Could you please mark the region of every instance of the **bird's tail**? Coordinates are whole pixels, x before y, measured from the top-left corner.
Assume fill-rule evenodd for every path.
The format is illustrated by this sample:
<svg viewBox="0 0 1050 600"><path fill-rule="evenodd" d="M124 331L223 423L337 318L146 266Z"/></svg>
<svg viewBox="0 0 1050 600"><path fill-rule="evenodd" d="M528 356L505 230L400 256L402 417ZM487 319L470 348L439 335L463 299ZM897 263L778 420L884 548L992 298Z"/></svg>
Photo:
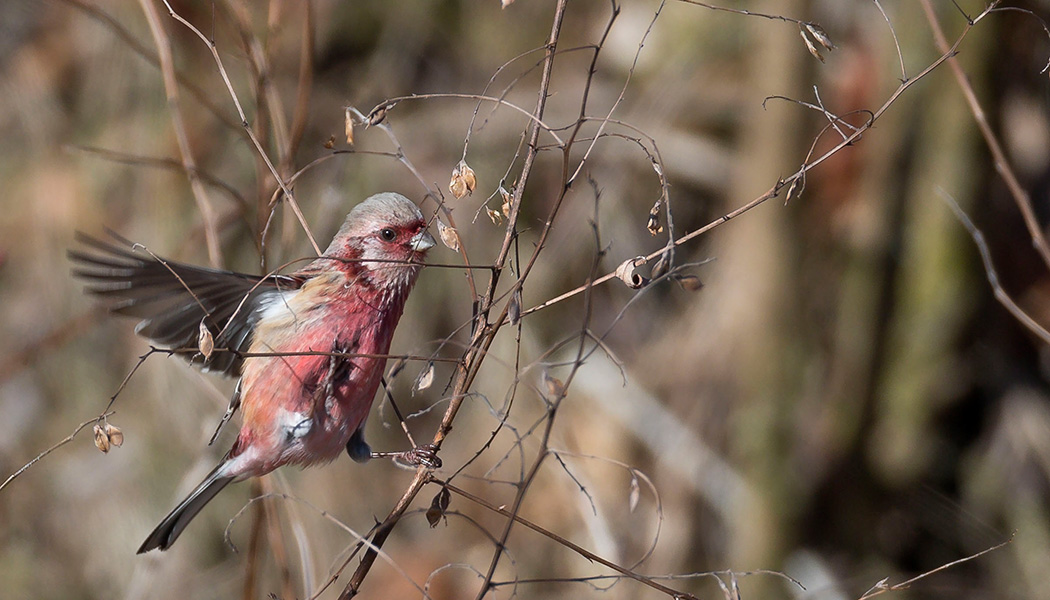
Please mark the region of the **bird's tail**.
<svg viewBox="0 0 1050 600"><path fill-rule="evenodd" d="M235 479L235 476L224 475L220 473L226 461L224 461L207 476L149 535L138 550L138 555L155 549L166 550L171 546L189 523L211 499L215 497L225 486Z"/></svg>

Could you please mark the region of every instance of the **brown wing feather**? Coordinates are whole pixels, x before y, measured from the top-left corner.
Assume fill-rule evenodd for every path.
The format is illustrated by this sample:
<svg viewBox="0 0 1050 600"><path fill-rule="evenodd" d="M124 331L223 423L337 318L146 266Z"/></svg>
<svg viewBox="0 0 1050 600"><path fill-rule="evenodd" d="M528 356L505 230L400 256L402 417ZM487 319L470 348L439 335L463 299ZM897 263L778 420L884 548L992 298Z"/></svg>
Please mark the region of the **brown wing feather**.
<svg viewBox="0 0 1050 600"><path fill-rule="evenodd" d="M216 350L203 365L205 369L239 376L243 360L236 353L248 351L253 329L267 303L280 300L280 292L301 288L304 279L296 276L274 275L264 277L201 267L156 258L120 236L109 232L119 245L108 243L78 232L76 239L90 251L70 250L67 254L76 265L72 274L88 282L87 291L101 297L113 312L141 319L135 331L171 349L197 348L200 322L204 322L213 335Z"/></svg>

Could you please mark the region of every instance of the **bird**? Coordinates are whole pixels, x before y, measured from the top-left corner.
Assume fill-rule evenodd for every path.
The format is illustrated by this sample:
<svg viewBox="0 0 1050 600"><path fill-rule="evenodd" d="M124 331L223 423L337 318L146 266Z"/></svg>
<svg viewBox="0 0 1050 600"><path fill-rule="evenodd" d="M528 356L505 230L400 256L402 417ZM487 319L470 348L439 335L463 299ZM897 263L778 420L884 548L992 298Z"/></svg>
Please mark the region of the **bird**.
<svg viewBox="0 0 1050 600"><path fill-rule="evenodd" d="M113 312L141 319L134 331L169 349L176 349L208 370L239 378L223 424L239 406L243 420L234 444L215 468L146 538L137 553L168 549L202 508L230 483L266 474L286 464L306 466L333 461L344 450L358 462L373 456L362 432L381 379L394 330L428 251L436 244L418 207L403 195L384 191L355 205L323 254L291 274L252 275L167 261L111 232L119 246L78 233L78 240L91 250L70 250L74 276L86 281L88 292L102 298Z"/></svg>

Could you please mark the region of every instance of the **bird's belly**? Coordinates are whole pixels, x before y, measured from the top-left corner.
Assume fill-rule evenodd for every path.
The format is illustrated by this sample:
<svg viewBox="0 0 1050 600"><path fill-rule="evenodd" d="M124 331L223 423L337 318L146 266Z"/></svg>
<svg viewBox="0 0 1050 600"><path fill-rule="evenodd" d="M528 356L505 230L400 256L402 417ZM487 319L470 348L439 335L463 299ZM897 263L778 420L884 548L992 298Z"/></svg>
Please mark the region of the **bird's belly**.
<svg viewBox="0 0 1050 600"><path fill-rule="evenodd" d="M286 315L275 308L260 322L250 352L267 355L246 358L242 381L243 448L259 448L254 457L246 457L240 462L239 471L259 474L289 463L307 465L331 461L342 453L351 437L364 423L370 410L386 359L374 357L388 352L390 337L382 320L373 315L343 311L341 306L329 303L319 310L306 306L296 297L289 300L289 323L283 323Z"/></svg>

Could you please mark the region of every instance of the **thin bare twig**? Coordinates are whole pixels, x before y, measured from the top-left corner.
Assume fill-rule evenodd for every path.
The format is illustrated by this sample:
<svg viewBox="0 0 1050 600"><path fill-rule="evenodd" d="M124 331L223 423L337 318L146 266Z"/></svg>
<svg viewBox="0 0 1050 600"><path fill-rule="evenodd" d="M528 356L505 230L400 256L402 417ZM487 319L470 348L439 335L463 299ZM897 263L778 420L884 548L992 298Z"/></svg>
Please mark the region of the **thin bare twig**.
<svg viewBox="0 0 1050 600"><path fill-rule="evenodd" d="M973 560L1002 548L1013 542L1013 535L1010 539L971 555L945 564L904 581L897 584L888 585L886 579L881 581L859 598L859 600L866 600L888 592L897 591L910 588L914 583L940 572L953 567Z"/></svg>
<svg viewBox="0 0 1050 600"><path fill-rule="evenodd" d="M900 63L901 75L900 81L902 82L907 81L908 78L902 52L899 43L895 29L892 23L880 2L880 0L873 0L874 3L886 22L890 30L894 43L897 55Z"/></svg>
<svg viewBox="0 0 1050 600"><path fill-rule="evenodd" d="M625 577L633 579L643 584L675 598L689 599L695 597L690 594L673 589L658 583L651 578L638 574L632 570L617 564L591 552L556 534L522 517L515 512L494 505L484 499L451 484L435 479L434 481L442 485L454 493L487 509L510 519L552 540L585 558L591 561L596 562L619 573Z"/></svg>
<svg viewBox="0 0 1050 600"><path fill-rule="evenodd" d="M231 81L219 54L215 42L203 34L199 29L176 12L171 6L169 0L163 0L170 16L185 26L207 45L211 53L230 96L234 103L243 127L256 149L280 187L288 203L307 236L316 254L320 257L322 253L291 190L280 175L270 159L248 121ZM147 4L149 0L139 0Z"/></svg>
<svg viewBox="0 0 1050 600"><path fill-rule="evenodd" d="M519 185L515 187L506 235L498 257L494 264L498 267L504 265L511 247L520 210L521 196L538 152L536 144L539 136L545 107L547 102L555 53L568 0L559 0L556 7L537 96L537 106L533 113L528 146ZM489 348L495 337L495 329L478 326L473 333L471 344L457 372L452 398L432 443L438 448L451 429L454 420L465 397L465 391L470 387L480 368L479 360ZM429 476L427 471L421 467L398 502L374 534L371 544L380 548L404 512L426 482ZM355 596L375 560L375 552L370 548L362 558L360 564L340 596L340 600L347 600ZM488 290L482 300L479 314L485 315L491 307L491 299L494 295L499 273L498 269L493 272ZM506 319L506 306L498 321Z"/></svg>
<svg viewBox="0 0 1050 600"><path fill-rule="evenodd" d="M202 183L191 148L179 100L179 86L175 73L170 41L155 5L151 0L139 0L158 50L159 61L172 122L180 152L184 169L189 180L194 197L203 222L209 261L212 267L219 268L223 263L218 234L217 216L213 205Z"/></svg>
<svg viewBox="0 0 1050 600"><path fill-rule="evenodd" d="M958 86L962 92L993 158L996 170L1002 178L1020 211L1032 241L1033 246L1040 255L1045 265L1050 269L1050 249L1031 204L1031 199L1018 180L1001 145L991 127L976 95L957 59L953 55L948 62ZM938 48L943 52L948 52L948 44L935 12L929 0L921 0L925 15L933 33ZM1000 2L996 1L991 3L982 15L988 14Z"/></svg>
<svg viewBox="0 0 1050 600"><path fill-rule="evenodd" d="M10 483L19 476L36 463L54 451L72 441L81 430L115 414L115 411L107 411L97 417L85 421L78 425L70 435L58 442L39 454L20 468L6 479L0 486L0 493Z"/></svg>
<svg viewBox="0 0 1050 600"><path fill-rule="evenodd" d="M938 193L949 206L957 218L968 232L978 249L986 274L989 284L993 291L995 298L1022 324L1046 343L1050 345L1050 333L1019 307L1001 285L990 251L982 233L973 223L951 195L942 189L938 188Z"/></svg>
<svg viewBox="0 0 1050 600"><path fill-rule="evenodd" d="M71 4L107 27L134 52L155 66L160 67L160 62L156 54L138 41L120 22L98 7L81 0L61 0L65 2ZM176 70L175 75L179 85L186 89L194 99L207 109L210 113L226 126L236 131L240 129L238 125L227 117L211 100L208 94L199 87L187 76Z"/></svg>
<svg viewBox="0 0 1050 600"><path fill-rule="evenodd" d="M955 55L959 46L975 24L981 20L992 10L990 6L964 28L952 46L914 77L900 84L879 109L873 112L867 124L858 128L823 154L807 162L795 174L779 181L767 191L744 205L695 230L680 237L674 242L676 246L683 244L753 209L778 195L780 191L793 182L804 177L808 172L823 163L832 156L861 138L888 109L892 106L903 93L946 61ZM598 285L616 278L616 272L610 272L592 282L588 282L558 296L547 300L522 312L523 317L580 294L591 285ZM665 253L664 248L645 256L646 261L650 261Z"/></svg>

